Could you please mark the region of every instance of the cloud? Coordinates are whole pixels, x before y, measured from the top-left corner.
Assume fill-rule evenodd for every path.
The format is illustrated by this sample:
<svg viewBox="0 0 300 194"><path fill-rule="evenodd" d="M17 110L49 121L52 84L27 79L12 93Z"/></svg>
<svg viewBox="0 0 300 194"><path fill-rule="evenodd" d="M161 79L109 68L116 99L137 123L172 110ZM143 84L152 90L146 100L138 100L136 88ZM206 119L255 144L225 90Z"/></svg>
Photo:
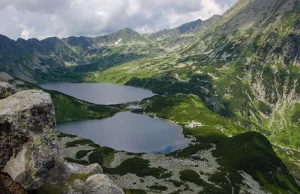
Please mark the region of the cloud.
<svg viewBox="0 0 300 194"><path fill-rule="evenodd" d="M121 29L127 27L134 29L142 33L147 33L172 28L197 19L206 19L216 14L221 14L234 4L238 0L143 0L119 0L115 1L109 0L1 0L0 3L0 33L14 39L21 37L26 39L34 37L41 39L52 36L64 37L73 36L93 36L107 34Z"/></svg>

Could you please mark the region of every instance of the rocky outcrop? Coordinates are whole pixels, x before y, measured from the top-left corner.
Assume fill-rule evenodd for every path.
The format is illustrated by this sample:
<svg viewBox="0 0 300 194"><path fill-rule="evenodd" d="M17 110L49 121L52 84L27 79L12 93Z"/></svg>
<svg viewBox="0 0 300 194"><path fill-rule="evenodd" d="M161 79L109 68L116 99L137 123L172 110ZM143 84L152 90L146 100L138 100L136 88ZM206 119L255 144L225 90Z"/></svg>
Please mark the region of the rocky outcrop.
<svg viewBox="0 0 300 194"><path fill-rule="evenodd" d="M0 81L0 99L2 99L6 98L11 95L17 92L16 91L10 84L9 84L5 82Z"/></svg>
<svg viewBox="0 0 300 194"><path fill-rule="evenodd" d="M84 190L91 190L95 193L108 194L116 194L123 193L122 189L112 183L107 176L102 175L103 171L99 164L93 164L85 166L65 162L59 155L57 140L54 107L50 95L42 91L36 90L32 90L22 91L15 94L12 86L4 82L0 82L0 88L4 99L0 100L0 189L7 193L22 194L26 194L26 191L33 190L39 193L58 194L79 194L88 193ZM93 178L94 176L103 178Z"/></svg>
<svg viewBox="0 0 300 194"><path fill-rule="evenodd" d="M57 142L56 141L54 108L49 94L36 90L29 90L20 92L0 101L0 128L1 132L0 137L0 163L1 169L12 177L14 181L18 182L26 189L36 189L43 185L45 178L49 176L49 170L54 166L54 162L58 154Z"/></svg>

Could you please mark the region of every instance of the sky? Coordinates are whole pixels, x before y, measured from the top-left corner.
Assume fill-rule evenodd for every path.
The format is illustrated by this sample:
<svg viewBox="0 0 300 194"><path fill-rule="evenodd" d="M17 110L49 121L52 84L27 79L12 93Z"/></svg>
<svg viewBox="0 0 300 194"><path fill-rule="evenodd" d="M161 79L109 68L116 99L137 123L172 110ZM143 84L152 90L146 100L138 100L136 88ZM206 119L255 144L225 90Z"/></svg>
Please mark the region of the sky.
<svg viewBox="0 0 300 194"><path fill-rule="evenodd" d="M55 36L59 37L80 36L96 36L111 33L127 27L135 30L140 33L148 33L155 32L160 30L173 28L185 23L199 19L205 20L214 15L223 13L231 7L237 0L0 0L0 33L9 37L9 38L16 39L20 37L25 39L32 38L42 39Z"/></svg>

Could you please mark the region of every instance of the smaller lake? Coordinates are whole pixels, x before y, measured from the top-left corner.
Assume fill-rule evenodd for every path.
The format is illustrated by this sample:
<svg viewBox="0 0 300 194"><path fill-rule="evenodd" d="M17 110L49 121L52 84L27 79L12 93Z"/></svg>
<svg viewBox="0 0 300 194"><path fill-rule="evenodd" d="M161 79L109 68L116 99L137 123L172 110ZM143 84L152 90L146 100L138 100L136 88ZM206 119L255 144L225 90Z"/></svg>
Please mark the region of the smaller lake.
<svg viewBox="0 0 300 194"><path fill-rule="evenodd" d="M45 84L40 84L40 87L50 90L55 90L66 94L74 97L78 99L97 104L102 104L106 105L111 104L118 104L130 102L140 101L145 98L151 97L155 95L152 91L144 89L134 87L115 84L105 83L47 83Z"/></svg>
<svg viewBox="0 0 300 194"><path fill-rule="evenodd" d="M76 135L84 138L89 139L102 146L110 147L116 150L121 150L131 152L140 153L144 152L147 153L151 152L154 153L158 153L158 152L167 154L173 151L187 147L190 141L190 140L184 137L181 127L173 123L142 115L129 112L121 112L110 118L99 120L94 120L82 121L59 124L57 125L58 130L64 133Z"/></svg>

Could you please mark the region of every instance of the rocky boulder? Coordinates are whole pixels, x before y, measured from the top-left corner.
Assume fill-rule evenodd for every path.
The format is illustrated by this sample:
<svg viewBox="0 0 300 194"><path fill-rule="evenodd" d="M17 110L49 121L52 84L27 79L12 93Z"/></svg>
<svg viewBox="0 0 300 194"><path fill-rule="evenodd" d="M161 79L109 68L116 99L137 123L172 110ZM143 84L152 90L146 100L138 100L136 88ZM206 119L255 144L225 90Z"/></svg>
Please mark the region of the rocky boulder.
<svg viewBox="0 0 300 194"><path fill-rule="evenodd" d="M103 172L103 171L100 165L98 164L97 163L86 166L81 165L73 163L66 163L66 164L69 169L71 174L89 174L87 175L102 174Z"/></svg>
<svg viewBox="0 0 300 194"><path fill-rule="evenodd" d="M73 186L75 190L84 190L85 186L85 182L84 181L79 179L75 179L73 182Z"/></svg>
<svg viewBox="0 0 300 194"><path fill-rule="evenodd" d="M50 169L50 175L45 184L39 189L39 193L45 193L54 194L58 193L67 194L112 194L123 194L122 189L117 186L106 176L102 174L102 169L99 164L91 164L87 166L72 163L64 162L57 160L54 168Z"/></svg>
<svg viewBox="0 0 300 194"><path fill-rule="evenodd" d="M87 178L85 186L84 194L124 194L123 190L113 183L111 179L109 179L106 175L102 174L96 174Z"/></svg>
<svg viewBox="0 0 300 194"><path fill-rule="evenodd" d="M0 99L2 99L7 98L7 97L12 95L12 94L16 93L16 91L11 85L6 82L4 82L0 81Z"/></svg>
<svg viewBox="0 0 300 194"><path fill-rule="evenodd" d="M52 103L50 95L38 90L26 90L12 95L4 99L0 100L0 170L9 174L14 181L19 183L27 190L31 190L36 189L42 186L49 175L49 171L55 164L55 160L58 155L58 151L56 139L56 131L54 111L54 107Z"/></svg>

